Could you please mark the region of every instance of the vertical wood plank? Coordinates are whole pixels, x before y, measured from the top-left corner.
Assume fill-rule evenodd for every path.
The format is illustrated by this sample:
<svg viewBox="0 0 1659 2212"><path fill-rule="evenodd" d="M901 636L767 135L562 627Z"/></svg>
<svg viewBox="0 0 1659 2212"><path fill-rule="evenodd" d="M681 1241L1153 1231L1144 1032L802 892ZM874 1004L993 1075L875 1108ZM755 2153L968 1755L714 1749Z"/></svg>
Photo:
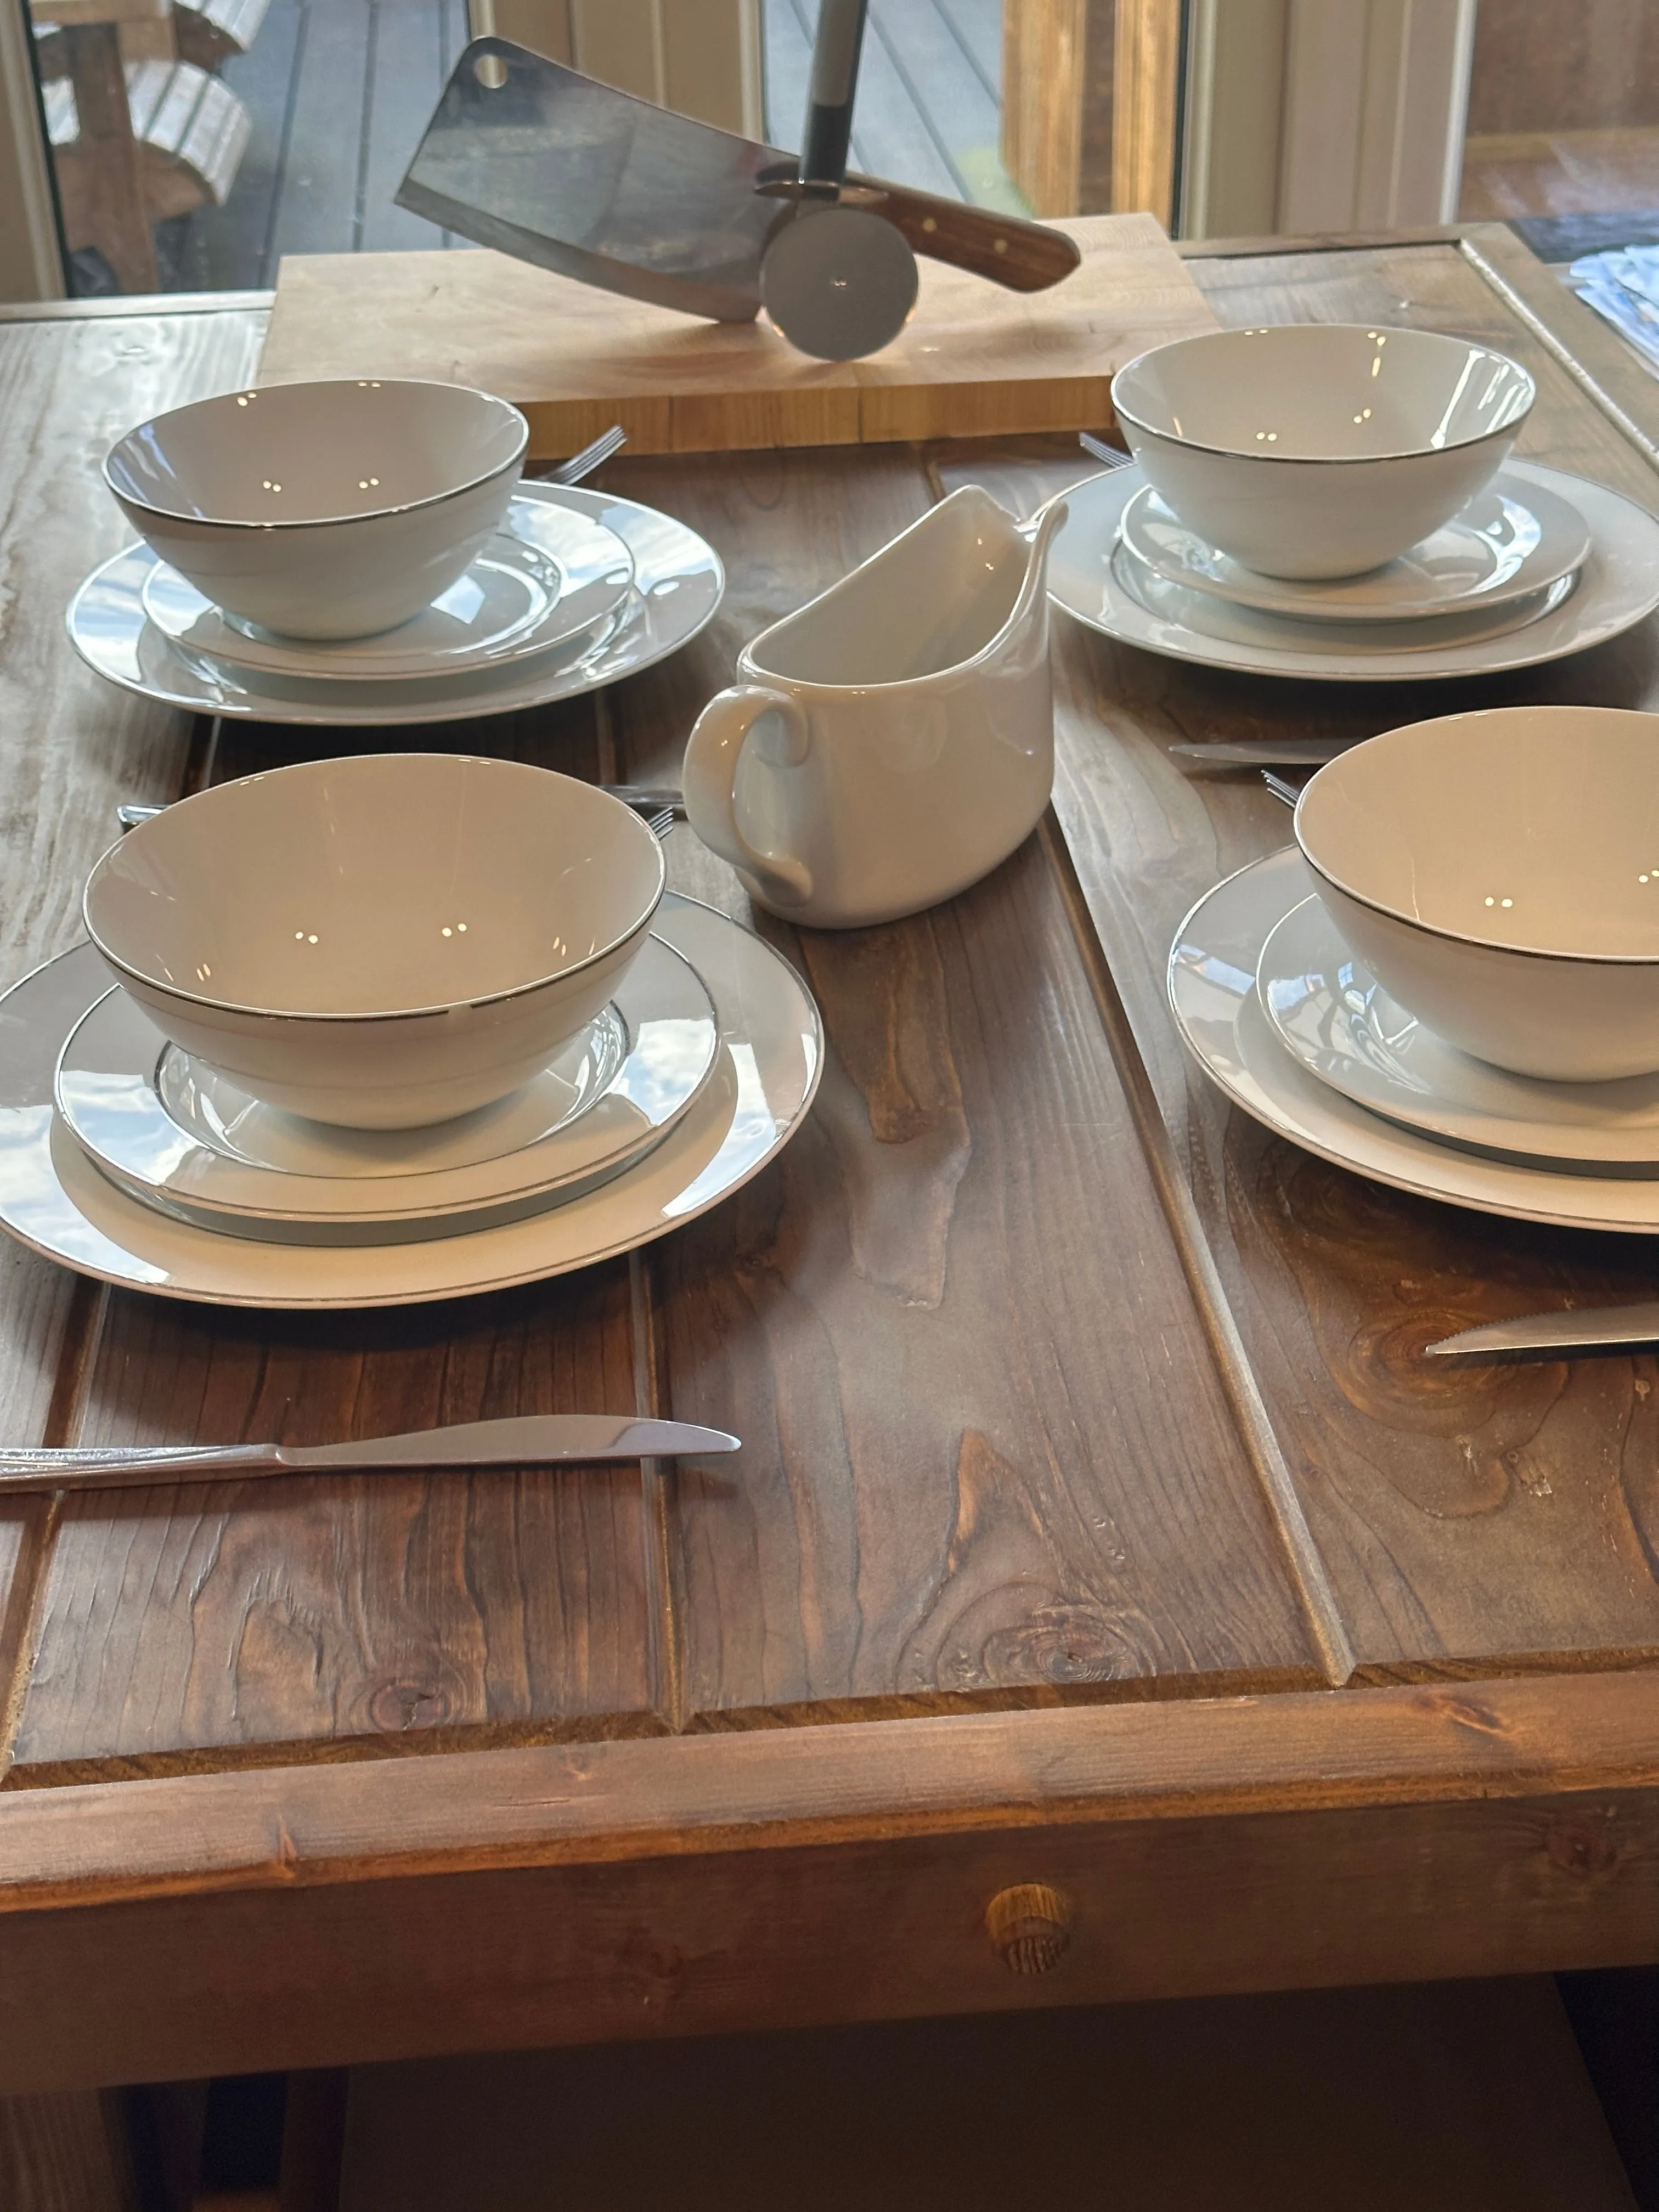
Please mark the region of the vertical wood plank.
<svg viewBox="0 0 1659 2212"><path fill-rule="evenodd" d="M1112 209L1117 212L1150 211L1169 229L1173 215L1182 7L1181 0L1116 0L1113 90Z"/></svg>
<svg viewBox="0 0 1659 2212"><path fill-rule="evenodd" d="M64 1515L36 1609L33 1668L18 1706L10 1784L438 1743L629 1733L658 1728L659 1632L640 1474L623 1468L286 1483L78 1498ZM505 1296L380 1314L274 1316L115 1295L86 1380L82 1431L88 1438L343 1437L527 1412L632 1410L636 1387L629 1269L622 1262ZM580 699L534 713L398 732L400 746L482 750L597 775L603 762L594 702ZM310 753L381 749L381 736L240 726L224 732L215 761L221 781Z"/></svg>
<svg viewBox="0 0 1659 2212"><path fill-rule="evenodd" d="M754 923L804 968L827 1019L831 1054L813 1120L771 1172L653 1253L667 1401L682 1417L723 1420L746 1439L740 1483L683 1469L670 1497L672 1565L685 1620L687 1707L705 1725L1064 1696L1152 1692L1164 1677L1312 1678L1319 1669L1268 1513L1223 1401L1109 1059L1060 892L1035 843L957 902L885 931L794 933L762 915ZM629 463L617 480L672 503L722 551L731 583L719 623L684 655L614 699L618 756L632 775L669 774L690 708L729 672L736 644L871 552L933 495L911 456L869 453L854 479L828 454L730 457L719 465ZM686 848L674 854L681 881L744 910L728 872ZM1206 1439L1192 1456L1155 1409L1178 1401ZM1155 1465L1156 1511L1135 1501L1138 1480ZM1114 1224L1084 1229L1098 1195ZM1066 1318L1089 1315L1085 1347Z"/></svg>
<svg viewBox="0 0 1659 2212"><path fill-rule="evenodd" d="M252 371L265 318L234 311L178 319L138 316L7 325L0 330L0 507L9 531L0 567L0 984L9 984L81 934L79 897L87 871L115 834L113 809L120 799L161 800L178 794L190 743L187 719L106 686L77 661L64 634L64 608L88 568L131 537L98 472L103 452L116 435L158 409L234 384ZM5 1239L0 1243L0 1399L8 1440L34 1441L44 1436L70 1320L74 1279ZM14 1559L18 1539L14 1530L3 1540Z"/></svg>
<svg viewBox="0 0 1659 2212"><path fill-rule="evenodd" d="M619 1468L298 1480L88 1495L66 1505L44 1586L33 1664L21 1705L9 1786L441 1744L638 1733L656 1728L644 1522L637 1469ZM112 1300L84 1431L92 1439L281 1437L314 1442L532 1412L631 1410L635 1386L627 1268L619 1263L520 1293L383 1314L295 1316L207 1311L123 1294Z"/></svg>

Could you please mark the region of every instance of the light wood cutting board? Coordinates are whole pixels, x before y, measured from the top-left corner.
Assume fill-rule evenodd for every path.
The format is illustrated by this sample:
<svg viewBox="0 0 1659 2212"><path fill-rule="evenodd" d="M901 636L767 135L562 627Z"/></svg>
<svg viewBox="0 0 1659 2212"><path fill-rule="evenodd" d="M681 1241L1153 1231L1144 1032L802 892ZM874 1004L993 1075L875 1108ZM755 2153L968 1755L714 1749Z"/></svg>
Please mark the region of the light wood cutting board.
<svg viewBox="0 0 1659 2212"><path fill-rule="evenodd" d="M1083 264L1060 285L1032 295L1011 293L946 265L922 261L920 301L903 333L875 357L840 365L808 361L765 324L714 325L593 289L491 252L470 250L284 258L258 381L361 375L427 377L478 386L514 400L530 418L532 459L563 456L619 420L637 454L997 434L1109 426L1111 374L1148 345L1216 327L1214 319L1154 217L1133 214L1072 219L1062 225L1083 247Z"/></svg>

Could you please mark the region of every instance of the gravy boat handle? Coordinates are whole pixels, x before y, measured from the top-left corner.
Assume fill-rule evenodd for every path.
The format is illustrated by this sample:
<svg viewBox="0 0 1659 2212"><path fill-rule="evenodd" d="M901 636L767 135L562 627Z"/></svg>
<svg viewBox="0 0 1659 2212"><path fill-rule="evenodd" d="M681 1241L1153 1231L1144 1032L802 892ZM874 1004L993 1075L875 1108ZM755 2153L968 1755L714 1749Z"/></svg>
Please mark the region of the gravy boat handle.
<svg viewBox="0 0 1659 2212"><path fill-rule="evenodd" d="M702 710L691 731L684 764L683 789L687 820L697 836L722 859L759 881L768 902L784 909L805 903L812 896L813 877L804 862L788 853L758 851L743 835L735 815L735 786L740 756L756 723L767 713L776 713L783 725L782 742L774 749L780 764L799 765L811 748L806 717L796 700L786 692L763 685L742 684L720 691Z"/></svg>

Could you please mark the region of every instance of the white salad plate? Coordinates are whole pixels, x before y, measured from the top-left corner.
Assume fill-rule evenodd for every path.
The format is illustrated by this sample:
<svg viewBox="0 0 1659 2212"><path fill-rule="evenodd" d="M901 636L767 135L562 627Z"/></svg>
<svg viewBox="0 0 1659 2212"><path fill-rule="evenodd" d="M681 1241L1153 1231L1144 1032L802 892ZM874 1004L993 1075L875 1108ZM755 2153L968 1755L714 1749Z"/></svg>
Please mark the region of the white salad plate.
<svg viewBox="0 0 1659 2212"><path fill-rule="evenodd" d="M90 945L81 945L31 974L0 998L0 1225L43 1255L112 1284L205 1303L306 1310L411 1304L481 1292L562 1273L634 1249L699 1217L749 1181L797 1131L817 1088L823 1053L817 1005L792 967L762 940L717 911L669 893L653 921L653 932L693 965L713 1000L721 1042L710 1078L661 1142L616 1177L562 1203L512 1222L429 1239L368 1244L302 1244L224 1235L169 1216L121 1191L95 1167L52 1107L52 1073L69 1031L107 989L107 972Z"/></svg>
<svg viewBox="0 0 1659 2212"><path fill-rule="evenodd" d="M239 670L314 680L385 681L441 677L506 665L586 635L623 602L633 583L633 560L621 538L591 518L520 491L514 495L504 523L453 584L411 621L371 637L331 641L285 639L225 614L178 572L159 560L145 578L142 596L145 614L173 643L187 653Z"/></svg>
<svg viewBox="0 0 1659 2212"><path fill-rule="evenodd" d="M718 1041L714 1005L684 957L654 936L645 943L601 1014L538 1076L495 1103L424 1128L356 1129L310 1121L256 1099L223 1073L170 1043L124 990L112 989L81 1018L64 1043L53 1087L58 1113L95 1163L132 1196L212 1229L255 1237L357 1243L453 1233L557 1202L622 1171L661 1139L691 1103L713 1067Z"/></svg>
<svg viewBox="0 0 1659 2212"><path fill-rule="evenodd" d="M1178 659L1229 671L1340 682L1398 682L1516 670L1587 649L1620 634L1659 606L1659 520L1617 492L1559 471L1510 461L1504 480L1559 495L1581 512L1592 544L1574 586L1566 578L1538 597L1547 608L1526 619L1532 601L1474 618L1455 614L1418 623L1349 625L1285 619L1178 587L1149 574L1122 549L1118 533L1123 510L1145 482L1135 466L1114 469L1067 489L1068 517L1052 545L1049 570L1050 597L1078 619L1108 636ZM1388 650L1379 647L1379 632L1419 629L1440 632L1439 642L1395 640ZM1459 638L1446 626L1470 619L1486 625L1482 635ZM1131 586L1136 574L1148 580L1143 597ZM1163 611L1147 603L1158 595Z"/></svg>
<svg viewBox="0 0 1659 2212"><path fill-rule="evenodd" d="M1271 1130L1322 1158L1408 1193L1504 1217L1557 1225L1646 1234L1659 1231L1659 1180L1558 1170L1465 1151L1370 1112L1316 1078L1289 1051L1272 1027L1255 986L1263 950L1273 928L1316 890L1313 874L1293 846L1250 865L1206 893L1182 923L1171 948L1167 990L1180 1033L1196 1060L1227 1097Z"/></svg>
<svg viewBox="0 0 1659 2212"><path fill-rule="evenodd" d="M1279 616L1325 621L1389 622L1497 606L1527 598L1579 569L1589 550L1589 532L1577 509L1552 492L1518 482L1505 471L1456 515L1419 544L1378 568L1353 578L1312 581L1262 576L1212 547L1175 515L1150 485L1128 501L1120 528L1124 545L1139 562L1173 584Z"/></svg>
<svg viewBox="0 0 1659 2212"><path fill-rule="evenodd" d="M519 532L536 503L568 509L600 523L624 543L635 565L633 586L592 637L504 666L427 679L332 681L236 669L176 646L146 615L143 589L158 558L146 544L134 545L103 563L80 586L67 611L69 635L82 659L112 682L154 701L200 713L292 726L360 727L442 723L516 711L590 691L654 664L690 640L713 616L724 590L724 571L714 550L689 527L657 510L586 487L520 484L512 510Z"/></svg>
<svg viewBox="0 0 1659 2212"><path fill-rule="evenodd" d="M1659 1175L1659 1073L1586 1084L1538 1079L1498 1069L1457 1049L1394 1000L1347 945L1317 894L1294 908L1271 931L1261 957L1256 988L1273 1026L1286 1049L1319 1079L1364 1106L1443 1140L1536 1163L1632 1175Z"/></svg>

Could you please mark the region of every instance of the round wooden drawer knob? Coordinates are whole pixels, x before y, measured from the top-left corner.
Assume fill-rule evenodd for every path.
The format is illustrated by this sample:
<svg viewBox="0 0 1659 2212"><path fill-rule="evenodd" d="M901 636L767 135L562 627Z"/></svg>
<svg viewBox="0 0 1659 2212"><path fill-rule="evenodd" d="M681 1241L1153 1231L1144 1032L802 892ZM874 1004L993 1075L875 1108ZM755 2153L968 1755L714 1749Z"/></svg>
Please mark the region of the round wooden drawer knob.
<svg viewBox="0 0 1659 2212"><path fill-rule="evenodd" d="M1064 1895L1044 1884L1016 1885L996 1894L986 1910L986 1926L994 1946L1010 1971L1021 1976L1046 1973L1056 1965L1069 1944L1070 1907Z"/></svg>

